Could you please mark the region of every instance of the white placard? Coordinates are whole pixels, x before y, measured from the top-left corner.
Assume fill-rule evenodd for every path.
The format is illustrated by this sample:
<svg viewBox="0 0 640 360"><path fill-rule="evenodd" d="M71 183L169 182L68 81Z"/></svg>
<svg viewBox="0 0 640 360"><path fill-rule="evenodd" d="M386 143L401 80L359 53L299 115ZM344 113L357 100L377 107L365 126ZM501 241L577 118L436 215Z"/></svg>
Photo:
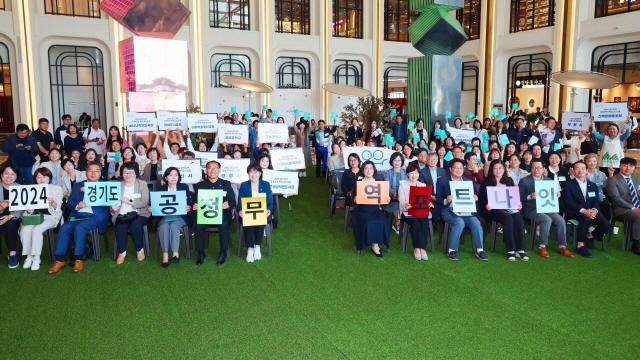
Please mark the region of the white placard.
<svg viewBox="0 0 640 360"><path fill-rule="evenodd" d="M473 138L476 137L475 134L475 130L449 128L448 130L451 136L455 141L456 142L461 142L470 143Z"/></svg>
<svg viewBox="0 0 640 360"><path fill-rule="evenodd" d="M162 131L171 130L187 130L187 112L157 112L156 115L157 119L158 129Z"/></svg>
<svg viewBox="0 0 640 360"><path fill-rule="evenodd" d="M162 162L162 172L165 172L167 168L172 167L176 167L179 171L181 175L181 182L187 184L194 184L200 182L202 179L202 170L199 159L163 159Z"/></svg>
<svg viewBox="0 0 640 360"><path fill-rule="evenodd" d="M228 181L238 184L249 180L247 172L247 168L250 163L250 159L219 159L217 160L221 165L221 171L219 177Z"/></svg>
<svg viewBox="0 0 640 360"><path fill-rule="evenodd" d="M194 151L194 154L196 159L200 159L201 163L201 166L203 170L206 168L206 165L209 161L214 160L218 160L218 153L216 152L204 152Z"/></svg>
<svg viewBox="0 0 640 360"><path fill-rule="evenodd" d="M152 112L142 113L144 112L125 112L125 126L128 132L141 132L156 131L157 125L156 114Z"/></svg>
<svg viewBox="0 0 640 360"><path fill-rule="evenodd" d="M275 170L295 170L306 169L304 154L301 148L292 148L290 149L273 149L270 151L271 161L272 165Z"/></svg>
<svg viewBox="0 0 640 360"><path fill-rule="evenodd" d="M284 124L258 123L258 141L261 143L289 143L289 130L288 125Z"/></svg>
<svg viewBox="0 0 640 360"><path fill-rule="evenodd" d="M609 122L624 121L628 119L628 105L626 102L610 103L599 102L593 103L592 110L593 116L595 122L602 122L607 121Z"/></svg>
<svg viewBox="0 0 640 360"><path fill-rule="evenodd" d="M590 117L591 117L590 113L565 112L562 112L562 129L571 130L588 130L590 123Z"/></svg>
<svg viewBox="0 0 640 360"><path fill-rule="evenodd" d="M11 186L9 189L9 211L17 211L31 209L48 209L49 206L48 201L48 188L47 184L41 184L37 185L21 185ZM60 207L62 204L58 204Z"/></svg>
<svg viewBox="0 0 640 360"><path fill-rule="evenodd" d="M474 190L472 181L449 181L452 199L452 206L453 212L458 213L476 213L476 202L474 198Z"/></svg>
<svg viewBox="0 0 640 360"><path fill-rule="evenodd" d="M376 167L377 171L382 171L387 170L392 168L389 162L391 155L397 151L378 147L345 147L343 151L343 156L345 165L348 169L348 156L353 153L357 154L360 157L361 163L368 160L372 161Z"/></svg>
<svg viewBox="0 0 640 360"><path fill-rule="evenodd" d="M203 114L191 113L187 115L188 129L190 133L211 133L216 132L218 123L218 113L207 113Z"/></svg>
<svg viewBox="0 0 640 360"><path fill-rule="evenodd" d="M218 124L218 142L228 144L244 144L248 143L248 129L247 125Z"/></svg>
<svg viewBox="0 0 640 360"><path fill-rule="evenodd" d="M273 194L290 195L297 195L299 186L299 178L297 172L285 171L278 171L274 170L264 169L263 172L263 180L269 182Z"/></svg>

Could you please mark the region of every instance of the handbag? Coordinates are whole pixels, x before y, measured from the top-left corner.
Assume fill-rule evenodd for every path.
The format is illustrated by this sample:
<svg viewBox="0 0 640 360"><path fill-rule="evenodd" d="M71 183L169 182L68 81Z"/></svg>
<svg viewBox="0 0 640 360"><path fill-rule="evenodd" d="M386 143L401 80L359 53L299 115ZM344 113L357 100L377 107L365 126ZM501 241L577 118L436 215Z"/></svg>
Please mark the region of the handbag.
<svg viewBox="0 0 640 360"><path fill-rule="evenodd" d="M21 216L22 221L22 225L39 225L43 223L44 221L44 215L42 214L35 214L31 215L25 215Z"/></svg>
<svg viewBox="0 0 640 360"><path fill-rule="evenodd" d="M117 216L116 221L117 224L120 223L128 224L135 220L138 216L138 213L134 211L125 214L121 214Z"/></svg>

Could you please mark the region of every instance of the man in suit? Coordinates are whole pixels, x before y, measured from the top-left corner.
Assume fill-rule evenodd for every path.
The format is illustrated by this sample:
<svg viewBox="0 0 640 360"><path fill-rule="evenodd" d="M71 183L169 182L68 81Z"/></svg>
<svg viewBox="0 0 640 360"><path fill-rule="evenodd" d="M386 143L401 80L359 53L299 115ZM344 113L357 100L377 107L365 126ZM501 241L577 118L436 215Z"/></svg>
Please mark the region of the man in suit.
<svg viewBox="0 0 640 360"><path fill-rule="evenodd" d="M357 119L353 119L351 123L351 126L347 129L346 134L346 140L347 146L353 146L357 139L361 139L363 136L363 131L361 127L360 127Z"/></svg>
<svg viewBox="0 0 640 360"><path fill-rule="evenodd" d="M574 257L573 253L567 248L566 239L566 224L564 219L559 213L537 213L536 208L536 202L535 181L546 180L551 180L543 175L544 169L544 165L542 159L533 159L531 162L531 175L522 178L519 183L520 197L522 204L524 217L533 221L539 226L540 232L540 243L537 252L541 257L547 258L551 257L548 251L548 242L551 226L555 227L555 234L558 241L558 253L564 256L570 257ZM558 192L558 197L562 194Z"/></svg>
<svg viewBox="0 0 640 360"><path fill-rule="evenodd" d="M84 201L85 186L87 182L94 182L99 181L101 174L101 168L99 164L91 161L87 166L86 171L87 180L75 184L66 205L67 209L71 211L70 217L60 229L58 235L55 253L56 262L49 270L49 274L53 274L59 272L66 265L65 260L69 244L72 240L74 243L74 261L73 272L77 273L82 271L84 267L86 238L89 232L95 229L102 233L106 231L110 217L109 206L87 206Z"/></svg>
<svg viewBox="0 0 640 360"><path fill-rule="evenodd" d="M437 166L438 162L438 156L436 152L428 154L427 159L427 166L420 170L420 174L419 181L427 185L428 186L432 186L433 195L432 197L434 200L437 193L437 187L436 185L439 179L446 176L446 171L443 169ZM436 221L440 219L440 210L441 210L439 206L434 206L431 211L432 217L432 221Z"/></svg>
<svg viewBox="0 0 640 360"><path fill-rule="evenodd" d="M609 201L613 206L613 214L617 217L632 223L631 230L633 247L633 251L636 255L640 255L640 195L639 191L640 187L640 176L632 176L637 164L636 159L625 157L620 160L620 172L612 177L609 177L606 182L606 188Z"/></svg>
<svg viewBox="0 0 640 360"><path fill-rule="evenodd" d="M563 191L563 195L567 218L578 220L579 224L577 228L578 239L575 251L580 255L586 257L591 257L588 247L592 247L593 239L602 240L603 236L610 230L610 222L600 213L600 202L598 194L598 189L595 183L588 181L586 177L586 164L582 161L578 161L573 164L574 179L567 182ZM592 225L595 226L595 230L589 234L589 229ZM586 245L584 239L586 239Z"/></svg>
<svg viewBox="0 0 640 360"><path fill-rule="evenodd" d="M224 264L227 258L227 253L230 245L231 233L232 209L236 207L236 202L234 192L229 181L219 178L220 172L220 164L216 161L209 161L206 166L206 179L194 186L196 199L200 190L216 189L225 191L221 208L223 209L223 219L222 224L216 225L219 231L220 247L220 251L216 264L220 266ZM202 265L206 256L205 250L207 235L205 230L209 227L213 227L215 225L201 225L199 224L195 226L197 255L196 265ZM193 205L193 210L197 212L199 207L205 204L196 204Z"/></svg>
<svg viewBox="0 0 640 360"><path fill-rule="evenodd" d="M534 135L531 129L525 126L525 120L523 116L517 116L514 121L514 127L510 128L507 132L508 137L516 142L517 145L523 142L528 142L529 138Z"/></svg>

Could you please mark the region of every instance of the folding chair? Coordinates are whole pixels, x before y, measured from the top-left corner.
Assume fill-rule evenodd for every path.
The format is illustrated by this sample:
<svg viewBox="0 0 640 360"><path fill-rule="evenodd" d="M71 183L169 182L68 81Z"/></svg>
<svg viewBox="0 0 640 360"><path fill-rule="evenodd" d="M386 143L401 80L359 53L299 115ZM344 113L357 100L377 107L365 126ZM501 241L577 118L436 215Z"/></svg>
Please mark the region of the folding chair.
<svg viewBox="0 0 640 360"><path fill-rule="evenodd" d="M399 236L401 243L402 253L406 253L408 248L407 244L407 240L409 229L409 225L406 221L404 216L402 216L400 221L400 229ZM428 219L429 233L429 241L431 244L431 252L433 253L435 249L435 240L433 236L434 233L433 228L433 224L431 219Z"/></svg>
<svg viewBox="0 0 640 360"><path fill-rule="evenodd" d="M184 250L185 258L187 259L191 259L191 242L190 231L189 227L186 225L182 227L181 232L181 236L183 237L184 245ZM156 236L156 246L155 257L159 259L159 253L161 246L159 236Z"/></svg>

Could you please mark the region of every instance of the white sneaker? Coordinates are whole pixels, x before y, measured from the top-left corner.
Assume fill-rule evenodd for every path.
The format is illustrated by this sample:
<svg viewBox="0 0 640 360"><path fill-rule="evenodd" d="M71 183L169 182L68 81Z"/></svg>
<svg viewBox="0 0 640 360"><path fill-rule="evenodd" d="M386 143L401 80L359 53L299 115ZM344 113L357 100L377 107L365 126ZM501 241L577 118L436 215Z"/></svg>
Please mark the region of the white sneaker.
<svg viewBox="0 0 640 360"><path fill-rule="evenodd" d="M426 260L424 261L428 260L428 256L426 252L425 254L421 256L421 260Z"/></svg>
<svg viewBox="0 0 640 360"><path fill-rule="evenodd" d="M30 269L32 267L33 259L31 255L28 255L25 260L23 265L23 269Z"/></svg>
<svg viewBox="0 0 640 360"><path fill-rule="evenodd" d="M258 245L257 244L254 248L253 256L255 261L261 260L261 255L260 246Z"/></svg>
<svg viewBox="0 0 640 360"><path fill-rule="evenodd" d="M34 257L32 260L31 270L34 271L36 271L40 269L40 265L41 261L39 257Z"/></svg>
<svg viewBox="0 0 640 360"><path fill-rule="evenodd" d="M254 249L252 248L248 248L247 253L246 261L249 263L255 262L254 261Z"/></svg>

